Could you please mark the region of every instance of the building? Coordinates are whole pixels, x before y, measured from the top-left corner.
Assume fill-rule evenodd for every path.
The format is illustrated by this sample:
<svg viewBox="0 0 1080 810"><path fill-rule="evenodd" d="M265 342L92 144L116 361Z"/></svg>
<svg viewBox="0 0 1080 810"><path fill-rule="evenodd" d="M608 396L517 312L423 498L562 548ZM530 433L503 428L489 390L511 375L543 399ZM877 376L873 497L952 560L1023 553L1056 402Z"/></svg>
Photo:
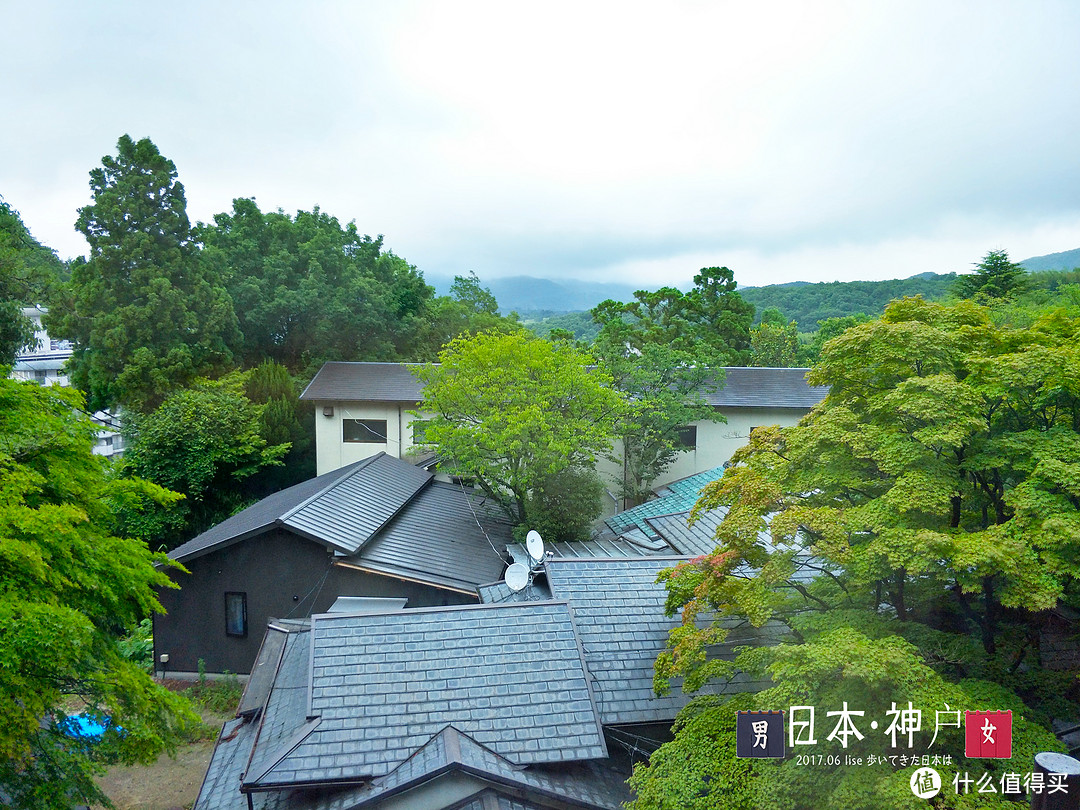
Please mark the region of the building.
<svg viewBox="0 0 1080 810"><path fill-rule="evenodd" d="M328 362L322 367L300 397L314 404L316 412L316 445L318 473L325 473L383 451L399 458L414 459L421 457L424 414L413 415L422 397L422 385L412 372L416 364ZM807 385L804 368L747 368L726 368L724 385L706 395L707 400L727 422L700 422L686 426L683 435L684 449L663 476L654 483L658 486L722 465L748 438L754 427L776 424L792 426L826 395L827 388ZM602 461L597 469L611 485L621 477L621 469L614 462ZM615 511L613 499L608 511Z"/></svg>
<svg viewBox="0 0 1080 810"><path fill-rule="evenodd" d="M684 556L550 559L537 574L537 585L510 598L498 584L480 589L484 604L376 613L315 615L309 622L271 624L235 719L224 724L194 810L358 810L362 808L448 810L537 810L541 808L617 810L630 798L626 783L634 763L670 736L670 723L689 698L678 691L658 697L652 689L653 663L678 619L664 614L665 589L656 583L658 571L688 559ZM730 658L735 644L774 643L773 631L742 627L715 654ZM712 690L728 692L762 688L765 684L738 678Z"/></svg>
<svg viewBox="0 0 1080 810"><path fill-rule="evenodd" d="M262 632L269 620L308 616L330 610L339 597L404 599L410 608L476 603L476 586L499 578L507 562L506 545L512 542L509 522L490 501L459 485L434 480L433 474L383 452L271 495L171 551L169 556L189 571L170 571L179 589L164 589L159 595L167 614L154 616L155 661L166 653L171 672L195 672L201 662L210 672L248 673L256 660Z"/></svg>
<svg viewBox="0 0 1080 810"><path fill-rule="evenodd" d="M22 313L34 323L36 341L18 354L11 374L12 378L36 383L40 385L52 385L69 386L69 381L66 370L66 363L73 353L71 341L52 339L42 326L42 316L47 310L42 307L23 307ZM109 411L97 411L90 417L99 427L93 452L98 455L109 456L121 454L125 448L119 419Z"/></svg>

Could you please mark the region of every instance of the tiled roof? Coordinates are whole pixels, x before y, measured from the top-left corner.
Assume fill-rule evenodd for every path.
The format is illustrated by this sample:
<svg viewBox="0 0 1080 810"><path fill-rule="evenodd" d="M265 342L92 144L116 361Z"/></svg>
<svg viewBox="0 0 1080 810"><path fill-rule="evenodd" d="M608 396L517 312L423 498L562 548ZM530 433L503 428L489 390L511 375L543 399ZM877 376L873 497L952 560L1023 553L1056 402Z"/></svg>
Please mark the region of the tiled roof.
<svg viewBox="0 0 1080 810"><path fill-rule="evenodd" d="M647 522L648 518L691 510L700 496L702 488L721 477L725 469L720 466L684 478L670 483L658 491L658 497L605 519L605 524L616 536L635 526L650 536L655 533Z"/></svg>
<svg viewBox="0 0 1080 810"><path fill-rule="evenodd" d="M698 556L711 553L717 545L715 537L719 524L728 510L725 506L700 514L694 525L689 524L690 511L686 511L646 518L647 523L654 534L660 537L680 553L692 556Z"/></svg>
<svg viewBox="0 0 1080 810"><path fill-rule="evenodd" d="M423 389L420 382L412 373L411 368L421 364L358 362L326 362L299 397L303 400L336 401L371 401L420 402Z"/></svg>
<svg viewBox="0 0 1080 810"><path fill-rule="evenodd" d="M246 780L257 787L367 778L386 775L449 723L516 765L607 757L567 604L556 602L535 603L410 610L395 613L348 616L325 614L312 618L311 682L307 715L319 721L298 744L278 733L267 751L260 741Z"/></svg>
<svg viewBox="0 0 1080 810"><path fill-rule="evenodd" d="M423 387L410 369L420 364L356 362L327 362L301 395L301 399L316 401L371 401L418 402L422 399ZM705 399L715 407L757 407L809 409L822 400L828 391L828 387L810 387L805 380L806 368L773 368L729 367L724 369L724 385L717 390L705 392Z"/></svg>
<svg viewBox="0 0 1080 810"><path fill-rule="evenodd" d="M546 564L548 581L555 599L569 599L588 669L593 678L597 709L605 725L671 721L690 698L675 688L667 695L656 697L652 684L655 659L666 646L669 631L678 624L676 619L665 615L664 609L667 593L664 585L655 583L658 573L690 558L684 557L648 557L635 559L551 559ZM751 643L760 632L748 627L746 631L734 633L727 646ZM744 679L728 685L729 689L765 688L768 684L752 684ZM721 649L719 655L731 658L731 649Z"/></svg>

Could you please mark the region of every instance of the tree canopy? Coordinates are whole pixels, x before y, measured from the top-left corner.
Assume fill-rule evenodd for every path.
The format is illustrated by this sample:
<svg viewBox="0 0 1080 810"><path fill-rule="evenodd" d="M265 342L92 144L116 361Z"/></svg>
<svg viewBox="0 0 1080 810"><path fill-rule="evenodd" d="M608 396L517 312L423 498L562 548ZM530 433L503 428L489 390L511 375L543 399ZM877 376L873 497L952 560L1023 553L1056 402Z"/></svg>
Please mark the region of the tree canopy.
<svg viewBox="0 0 1080 810"><path fill-rule="evenodd" d="M34 340L33 323L22 314L21 307L47 303L51 286L59 282L64 267L53 251L41 245L30 233L23 223L17 211L0 198L0 365L12 365L17 353Z"/></svg>
<svg viewBox="0 0 1080 810"><path fill-rule="evenodd" d="M831 387L827 399L795 427L756 430L723 477L705 490L695 512L724 507L716 552L672 572L668 605L685 619L657 664L657 686L680 674L691 689L740 668L772 676L778 687L750 699L758 709L799 704L833 705L844 696L864 695L869 709L887 699L921 701L924 708L1013 708L1018 718L1013 740L1027 758L1036 750L1058 750L1048 725L1052 716L1075 716L1069 674L1051 671L1040 643L1054 607L1077 603L1080 556L1080 309L1052 308L1037 313L1021 328L991 319L990 310L968 302L947 306L907 298L889 305L881 319L853 326L826 343L808 380ZM903 806L885 798L898 780L862 785L849 769L815 769L812 781L785 762L736 777L766 806L821 807ZM734 663L704 656L704 646L724 639L721 625L697 626L702 610L788 628L786 644L744 652ZM668 791L673 773L661 768L636 777L650 791ZM692 710L681 721L687 729L699 722ZM759 541L770 533L775 551ZM889 656L908 656L903 666ZM752 575L731 576L738 567Z"/></svg>
<svg viewBox="0 0 1080 810"><path fill-rule="evenodd" d="M191 235L184 191L174 166L148 138L135 142L126 134L119 139L117 156L104 156L102 166L89 173L94 202L80 209L76 226L90 244L90 260L74 262L71 279L58 296L44 323L51 334L74 340L75 350L68 367L73 384L87 392L92 410L119 405L135 411L147 411L159 404L170 391L201 375L225 368L232 358L229 346L237 341L236 320L229 296L199 260Z"/></svg>
<svg viewBox="0 0 1080 810"><path fill-rule="evenodd" d="M602 369L589 367L590 358L564 343L550 343L517 330L509 334L487 333L454 339L440 355L440 364L416 370L425 387L419 410L435 415L426 427L426 438L446 459L445 466L457 474L470 477L503 506L515 524L526 525L532 519L544 492L558 486L557 476L592 468L597 457L610 449L616 423L624 409L624 399L612 389L610 376Z"/></svg>
<svg viewBox="0 0 1080 810"><path fill-rule="evenodd" d="M983 303L990 301L1015 297L1027 287L1027 271L1020 265L1010 261L1006 250L990 250L982 260L974 265L975 273L957 276L954 289L957 295L962 298L974 299Z"/></svg>
<svg viewBox="0 0 1080 810"><path fill-rule="evenodd" d="M154 589L172 586L167 574L153 565L168 563L163 555L151 554L143 542L116 534L116 505L167 501L176 496L143 481L108 479L104 460L91 452L96 426L81 413L82 398L75 390L0 379L0 673L0 794L17 807L60 808L105 801L91 777L111 762L152 762L162 750L170 749L180 731L199 722L183 700L159 685L120 652L118 637L159 606ZM81 711L108 722L102 741L93 745L71 739L62 728L66 712Z"/></svg>

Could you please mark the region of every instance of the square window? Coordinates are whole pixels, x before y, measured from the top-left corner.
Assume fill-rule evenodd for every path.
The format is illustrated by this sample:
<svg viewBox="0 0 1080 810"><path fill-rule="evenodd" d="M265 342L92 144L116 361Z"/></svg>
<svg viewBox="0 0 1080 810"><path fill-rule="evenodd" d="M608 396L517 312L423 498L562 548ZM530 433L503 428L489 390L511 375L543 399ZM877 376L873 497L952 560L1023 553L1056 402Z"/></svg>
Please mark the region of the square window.
<svg viewBox="0 0 1080 810"><path fill-rule="evenodd" d="M376 419L343 419L343 441L347 443L374 443L383 444L387 443L387 421Z"/></svg>
<svg viewBox="0 0 1080 810"><path fill-rule="evenodd" d="M674 446L676 450L696 450L696 445L697 425L690 425L676 428Z"/></svg>
<svg viewBox="0 0 1080 810"><path fill-rule="evenodd" d="M225 592L226 623L226 634L230 636L246 637L247 633L246 593L238 592Z"/></svg>

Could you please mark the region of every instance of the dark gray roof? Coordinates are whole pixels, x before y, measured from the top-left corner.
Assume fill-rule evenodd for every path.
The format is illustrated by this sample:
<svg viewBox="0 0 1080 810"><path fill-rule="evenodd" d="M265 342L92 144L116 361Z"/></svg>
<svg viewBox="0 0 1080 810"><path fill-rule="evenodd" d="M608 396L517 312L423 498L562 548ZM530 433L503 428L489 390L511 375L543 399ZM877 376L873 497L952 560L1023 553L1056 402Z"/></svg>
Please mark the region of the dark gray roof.
<svg viewBox="0 0 1080 810"><path fill-rule="evenodd" d="M327 362L300 396L304 400L333 401L386 401L415 403L422 399L422 386L411 370L419 364L374 363L365 362ZM723 387L705 394L707 401L717 407L763 407L809 409L822 400L828 391L828 387L810 387L805 380L806 368L773 368L729 367L724 369L725 377Z"/></svg>
<svg viewBox="0 0 1080 810"><path fill-rule="evenodd" d="M706 400L715 407L755 407L809 409L825 398L828 392L828 386L811 387L806 381L805 376L809 368L780 368L726 367L724 385L716 391L706 393Z"/></svg>
<svg viewBox="0 0 1080 810"><path fill-rule="evenodd" d="M422 397L422 384L412 373L410 369L422 364L360 362L326 362L299 397L303 400L338 401L366 401L419 402Z"/></svg>
<svg viewBox="0 0 1080 810"><path fill-rule="evenodd" d="M584 652L587 667L593 678L597 709L604 724L624 724L672 721L690 698L675 687L666 696L656 697L652 685L655 659L666 646L669 631L678 624L677 619L665 615L664 609L667 593L664 585L655 583L659 572L690 559L686 557L647 557L634 559L551 559L546 564L548 582L555 598L568 600L572 603L575 624ZM755 643L759 634L752 627L743 632L735 632L724 649L717 650L716 654L730 659L733 645ZM716 689L744 690L766 688L767 684L757 684L741 679Z"/></svg>
<svg viewBox="0 0 1080 810"><path fill-rule="evenodd" d="M501 510L489 500L453 484L435 481L425 489L376 536L360 555L358 565L374 571L442 585L472 593L478 585L499 579L505 564L501 550L511 539L511 525Z"/></svg>
<svg viewBox="0 0 1080 810"><path fill-rule="evenodd" d="M649 516L646 521L653 531L681 554L696 556L708 554L715 550L717 544L715 537L719 525L727 511L726 506L700 514L698 519L693 525L689 525L690 511L684 511L665 515Z"/></svg>
<svg viewBox="0 0 1080 810"><path fill-rule="evenodd" d="M169 552L170 559L182 560L194 557L225 544L262 531L276 524L281 517L335 482L347 476L368 460L364 460L308 480L268 496Z"/></svg>
<svg viewBox="0 0 1080 810"><path fill-rule="evenodd" d="M602 758L607 755L567 604L560 602L533 603L408 610L394 613L347 616L330 613L313 617L308 717L319 718L298 744L285 734L274 734L274 745L264 752L261 738L245 781L255 788L385 776L449 723L517 765Z"/></svg>
<svg viewBox="0 0 1080 810"><path fill-rule="evenodd" d="M359 465L351 472L282 516L279 522L299 534L329 545L347 554L355 553L384 525L408 503L419 490L433 478L433 474L384 453L379 453Z"/></svg>

